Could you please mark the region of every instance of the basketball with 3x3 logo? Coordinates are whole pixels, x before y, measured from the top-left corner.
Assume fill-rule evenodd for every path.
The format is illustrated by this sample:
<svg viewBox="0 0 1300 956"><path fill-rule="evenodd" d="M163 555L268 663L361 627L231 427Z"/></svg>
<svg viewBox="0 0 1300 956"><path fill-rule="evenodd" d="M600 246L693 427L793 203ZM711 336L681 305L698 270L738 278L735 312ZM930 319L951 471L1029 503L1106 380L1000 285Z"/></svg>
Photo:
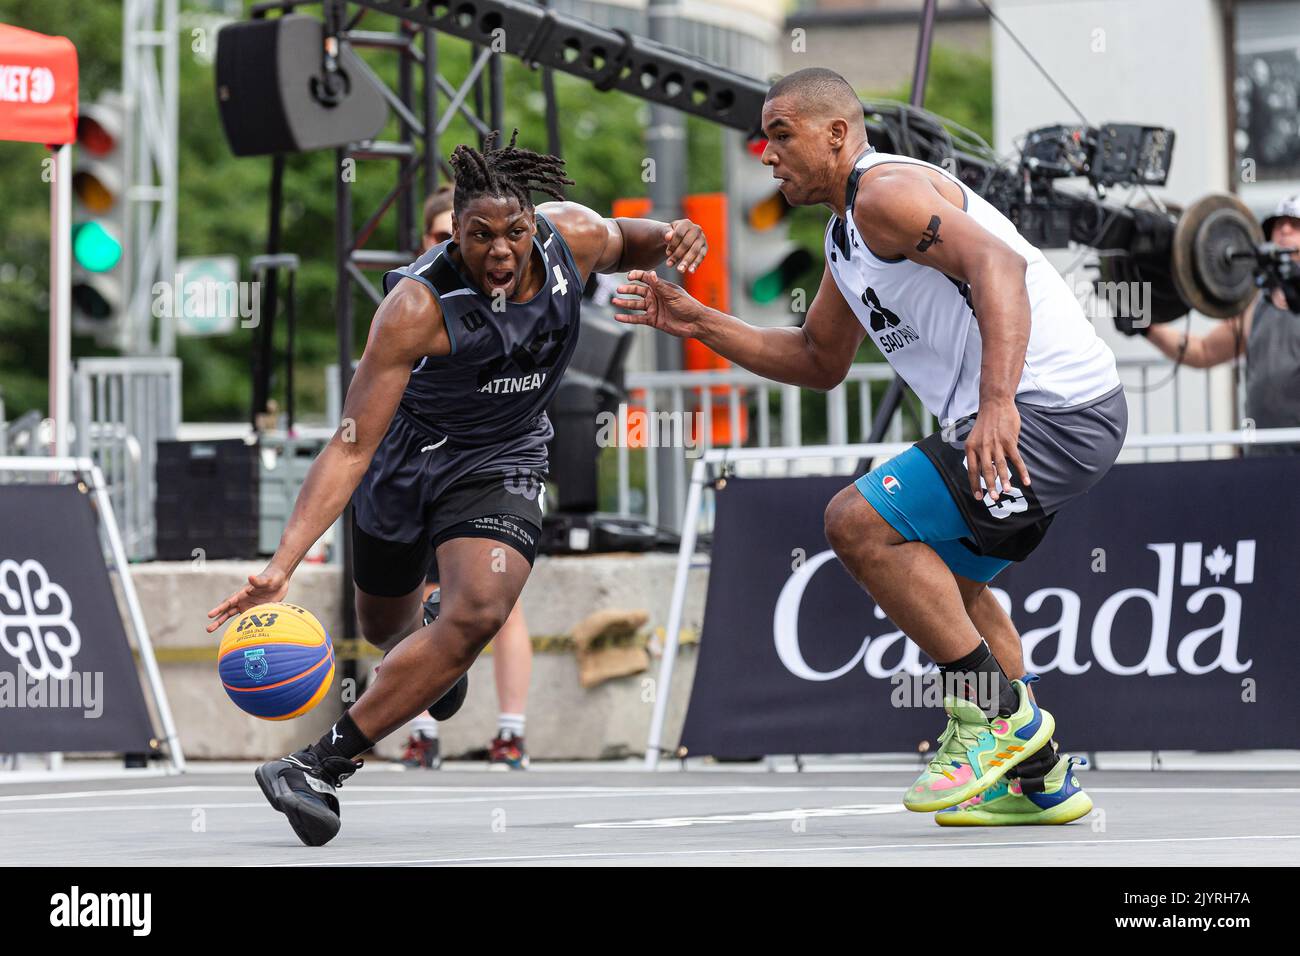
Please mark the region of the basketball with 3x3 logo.
<svg viewBox="0 0 1300 956"><path fill-rule="evenodd" d="M287 603L268 603L251 608L233 621L223 636L218 653L218 669L223 688L234 703L250 715L267 720L287 720L306 713L319 703L329 691L335 671L335 660L330 637L319 621L306 609Z"/></svg>

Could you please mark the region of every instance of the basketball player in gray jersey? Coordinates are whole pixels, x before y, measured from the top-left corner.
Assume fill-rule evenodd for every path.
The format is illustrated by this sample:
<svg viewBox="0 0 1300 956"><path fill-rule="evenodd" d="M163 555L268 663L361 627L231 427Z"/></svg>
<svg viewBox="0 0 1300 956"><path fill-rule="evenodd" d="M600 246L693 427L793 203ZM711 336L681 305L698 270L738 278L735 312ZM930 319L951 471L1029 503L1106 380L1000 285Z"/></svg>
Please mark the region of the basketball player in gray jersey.
<svg viewBox="0 0 1300 956"><path fill-rule="evenodd" d="M688 220L611 219L563 198L563 160L516 147L517 129L509 144L497 149L498 133L489 134L483 152L459 145L450 157L456 178L453 235L405 267L385 274L385 291L345 402L343 425L310 468L276 553L262 573L210 612L209 632L253 606L284 599L292 573L309 548L341 514L350 497L354 506L354 558L358 616L365 639L388 652L371 685L316 744L259 768L255 776L269 802L286 815L302 842L318 846L333 838L341 825L335 788L362 765L355 758L420 712L444 700L510 613L531 570L541 529L541 492L552 428L545 411L577 343L581 293L590 274L654 268L664 262L682 272L693 271L708 251L701 228ZM441 571L441 608L436 620L422 627L421 588L433 548ZM534 207L529 195L536 189L558 200Z"/></svg>

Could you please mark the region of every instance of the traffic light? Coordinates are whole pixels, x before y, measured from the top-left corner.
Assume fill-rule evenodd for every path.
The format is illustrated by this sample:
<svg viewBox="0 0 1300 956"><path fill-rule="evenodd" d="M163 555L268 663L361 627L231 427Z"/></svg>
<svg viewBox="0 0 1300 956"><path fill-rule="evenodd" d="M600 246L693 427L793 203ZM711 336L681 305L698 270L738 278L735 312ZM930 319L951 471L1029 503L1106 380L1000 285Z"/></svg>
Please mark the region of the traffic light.
<svg viewBox="0 0 1300 956"><path fill-rule="evenodd" d="M766 326L800 324L802 315L794 311L793 289L795 283L813 263L813 255L790 239L788 217L791 208L778 189L770 168L759 161L766 141L760 139L747 143L739 133L729 131L727 149L729 162L728 187L735 240L731 246L731 274L736 285L733 295L737 315L753 324ZM807 290L803 311L815 290Z"/></svg>
<svg viewBox="0 0 1300 956"><path fill-rule="evenodd" d="M79 108L72 183L74 201L72 235L73 270L71 293L74 332L92 335L100 345L122 347L123 313L127 291L127 268L125 250L127 215L124 137L126 118L120 94L106 92L93 104L84 104Z"/></svg>

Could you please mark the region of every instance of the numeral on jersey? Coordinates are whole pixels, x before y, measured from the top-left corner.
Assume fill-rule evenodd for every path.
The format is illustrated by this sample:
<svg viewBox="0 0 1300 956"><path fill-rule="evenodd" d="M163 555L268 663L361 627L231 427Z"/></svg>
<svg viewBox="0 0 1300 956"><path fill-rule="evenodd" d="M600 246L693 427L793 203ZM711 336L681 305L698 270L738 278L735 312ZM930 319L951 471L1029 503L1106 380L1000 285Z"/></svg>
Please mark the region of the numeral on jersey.
<svg viewBox="0 0 1300 956"><path fill-rule="evenodd" d="M559 264L555 264L553 268L557 283L552 289L552 293L559 292L560 295L564 295L567 293L568 283L566 278L563 273Z"/></svg>

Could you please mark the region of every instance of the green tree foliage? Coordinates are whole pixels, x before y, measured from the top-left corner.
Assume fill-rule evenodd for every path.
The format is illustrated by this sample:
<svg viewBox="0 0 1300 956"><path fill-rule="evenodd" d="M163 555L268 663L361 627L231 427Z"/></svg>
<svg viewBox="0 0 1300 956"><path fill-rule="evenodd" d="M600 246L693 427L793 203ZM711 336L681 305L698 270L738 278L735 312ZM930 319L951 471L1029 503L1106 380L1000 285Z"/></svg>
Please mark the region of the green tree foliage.
<svg viewBox="0 0 1300 956"><path fill-rule="evenodd" d="M0 397L11 420L29 409L46 409L48 393L49 225L50 184L43 180L43 161L52 154L41 144L0 142L0 250ZM121 3L86 4L52 3L47 0L0 0L0 22L43 33L73 37L79 56L80 87L84 97L92 98L101 90L117 84L121 67ZM74 341L74 355L96 354L91 342Z"/></svg>
<svg viewBox="0 0 1300 956"><path fill-rule="evenodd" d="M204 56L201 46L214 43L212 5L183 2L180 43L178 256L234 254L241 260L241 278L250 279L248 260L265 250L270 159L233 157L225 142L218 117L211 49ZM0 142L0 297L0 388L9 418L46 405L48 352L49 185L41 180L42 146ZM324 367L335 360L334 240L336 165L333 150L293 156L286 165L283 250L298 254L296 398L300 416L320 416L324 407ZM605 212L617 197L645 196L649 185L642 177L648 105L618 92L598 93L579 80L556 74L562 145L573 186L569 197ZM89 100L121 83L121 3L52 3L47 0L0 0L0 21L71 38L78 49L82 100ZM253 331L240 328L227 336L179 340L185 420L241 420L247 416L251 390L249 368ZM935 48L926 106L990 137L991 133L991 69L988 59ZM547 147L540 74L507 57L505 64L505 129L519 127L521 144L540 151ZM688 118L688 192L708 192L723 189L720 129ZM356 227L373 212L396 180L395 162L375 160L357 162L352 211ZM791 234L813 252L816 264L802 284L815 290L820 276L825 209L796 209ZM437 41L440 70L454 84L467 73L471 52L468 43L441 35ZM479 143L467 120L458 116L440 139L440 152L445 159L458 142ZM360 351L375 306L359 291L355 297L356 351ZM377 227L367 246L380 249L395 248L396 217L390 213ZM397 57L365 50L364 57L388 83L397 79ZM392 30L393 19L369 11L360 29ZM98 354L91 341L75 338L73 357ZM381 137L396 138L395 118ZM281 376L272 391L282 398ZM906 89L885 94L906 99ZM814 427L815 411L806 403Z"/></svg>
<svg viewBox="0 0 1300 956"><path fill-rule="evenodd" d="M230 153L221 129L215 96L212 30L219 24L204 7L183 4L180 44L178 256L233 254L241 260L241 278L250 279L248 259L265 251L270 159L235 157ZM48 349L48 184L40 180L43 146L0 142L0 161L8 172L0 182L0 388L9 418L46 405ZM296 397L300 416L319 416L324 410L324 367L336 360L334 244L336 157L330 150L292 156L286 164L282 249L301 256L297 292ZM648 183L642 176L648 105L618 92L600 93L572 77L555 75L562 149L573 185L568 198L607 212L615 198L647 195ZM78 49L83 101L120 84L121 4L50 3L45 0L0 0L0 20L44 33L70 37ZM247 416L251 393L249 366L254 331L241 328L224 337L179 339L185 420L241 420ZM547 147L541 74L508 57L505 61L505 133L519 127L519 144L543 152ZM721 190L721 130L694 118L688 120L689 191ZM397 179L396 163L388 159L356 162L352 214L357 228L376 210ZM472 48L464 40L440 35L437 42L440 71L455 86L468 72ZM466 118L458 115L441 137L439 152L445 161L457 143L480 143ZM354 298L357 353L362 349L375 304L360 290ZM391 209L368 240L367 248L396 248L396 215ZM361 54L387 83L395 83L398 71L396 55L366 50ZM394 19L368 11L359 27L368 30L392 30ZM73 357L98 354L92 342L75 338ZM380 138L396 139L398 121L393 117ZM282 399L282 375L278 374L272 392ZM281 321L275 337L281 350L284 339Z"/></svg>

